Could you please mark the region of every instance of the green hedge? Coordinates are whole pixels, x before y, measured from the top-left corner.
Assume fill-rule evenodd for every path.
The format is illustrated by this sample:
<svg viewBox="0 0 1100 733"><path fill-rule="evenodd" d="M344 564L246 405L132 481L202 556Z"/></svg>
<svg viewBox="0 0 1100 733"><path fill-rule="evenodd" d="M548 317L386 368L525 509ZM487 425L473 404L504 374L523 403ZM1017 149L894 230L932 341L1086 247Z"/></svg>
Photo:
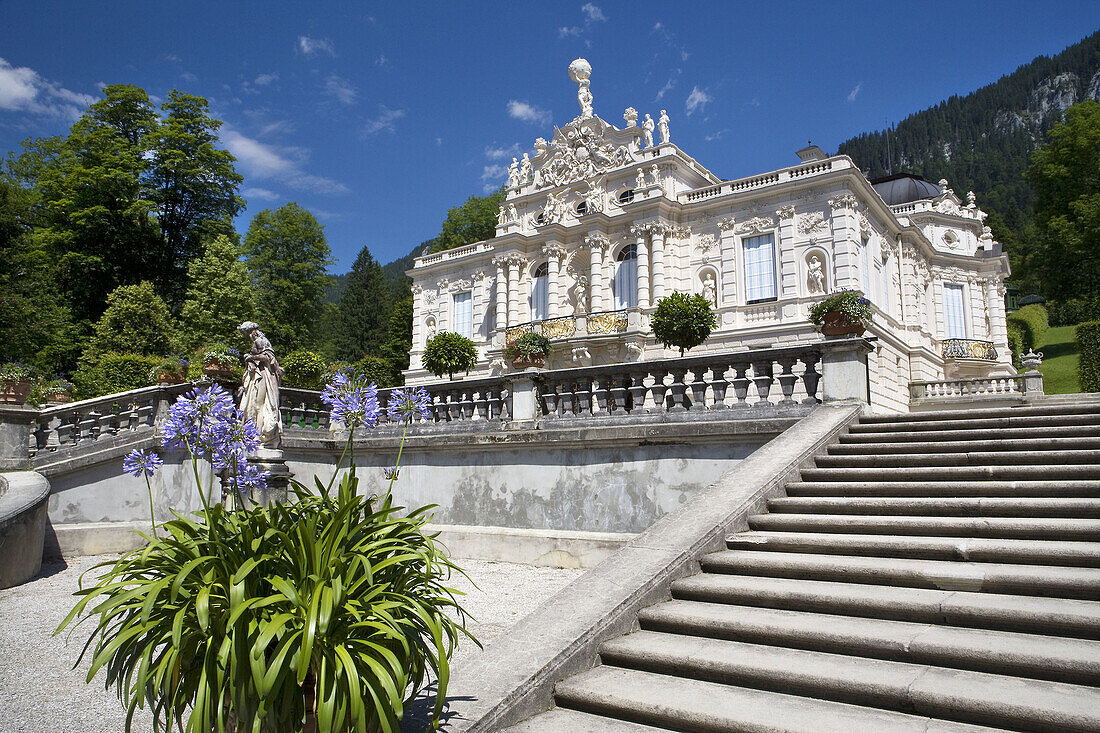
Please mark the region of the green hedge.
<svg viewBox="0 0 1100 733"><path fill-rule="evenodd" d="M1024 351L1037 348L1042 343L1049 328L1049 321L1047 311L1041 304L1031 304L1023 307L1009 315L1006 320L1009 325L1018 324L1022 334Z"/></svg>
<svg viewBox="0 0 1100 733"><path fill-rule="evenodd" d="M1091 298L1080 298L1063 301L1054 301L1047 304L1050 325L1055 327L1062 326L1074 325L1088 321L1100 320L1100 296Z"/></svg>
<svg viewBox="0 0 1100 733"><path fill-rule="evenodd" d="M354 371L361 375L369 382L375 383L377 387L382 388L395 386L399 383L393 366L390 361L376 356L365 356L353 365Z"/></svg>
<svg viewBox="0 0 1100 733"><path fill-rule="evenodd" d="M280 365L284 370L283 384L289 387L316 390L323 389L327 365L325 359L320 355L311 351L298 350L278 359Z"/></svg>
<svg viewBox="0 0 1100 733"><path fill-rule="evenodd" d="M1025 351L1024 344L1024 335L1022 326L1018 323L1007 321L1007 339L1009 348L1012 354L1013 363L1017 369L1021 368L1020 358Z"/></svg>
<svg viewBox="0 0 1100 733"><path fill-rule="evenodd" d="M1079 379L1080 387L1083 392L1100 392L1100 320L1080 324L1075 329L1077 349L1079 354Z"/></svg>
<svg viewBox="0 0 1100 733"><path fill-rule="evenodd" d="M77 399L87 399L103 395L123 392L152 385L151 372L163 361L163 357L127 354L107 353L90 364L82 366L73 376Z"/></svg>

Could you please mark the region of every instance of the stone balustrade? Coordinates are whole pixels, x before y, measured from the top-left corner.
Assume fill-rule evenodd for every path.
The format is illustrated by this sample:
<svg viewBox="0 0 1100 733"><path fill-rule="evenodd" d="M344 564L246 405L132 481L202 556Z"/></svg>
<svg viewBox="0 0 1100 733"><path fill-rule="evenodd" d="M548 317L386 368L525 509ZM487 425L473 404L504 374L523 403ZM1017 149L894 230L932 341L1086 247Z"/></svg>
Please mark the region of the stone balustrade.
<svg viewBox="0 0 1100 733"><path fill-rule="evenodd" d="M636 309L597 312L580 315L572 315L525 323L507 328L504 332L504 346L510 345L523 334L531 332L539 333L550 340L620 334L641 330L641 313Z"/></svg>
<svg viewBox="0 0 1100 733"><path fill-rule="evenodd" d="M727 181L717 185L686 191L678 195L678 201L683 204L692 203L712 198L769 186L793 180L798 180L852 167L851 162L842 156L798 165L764 174Z"/></svg>
<svg viewBox="0 0 1100 733"><path fill-rule="evenodd" d="M913 382L909 385L911 405L971 400L998 399L1030 399L1044 394L1042 374L1037 371L1009 376L999 376L979 378Z"/></svg>

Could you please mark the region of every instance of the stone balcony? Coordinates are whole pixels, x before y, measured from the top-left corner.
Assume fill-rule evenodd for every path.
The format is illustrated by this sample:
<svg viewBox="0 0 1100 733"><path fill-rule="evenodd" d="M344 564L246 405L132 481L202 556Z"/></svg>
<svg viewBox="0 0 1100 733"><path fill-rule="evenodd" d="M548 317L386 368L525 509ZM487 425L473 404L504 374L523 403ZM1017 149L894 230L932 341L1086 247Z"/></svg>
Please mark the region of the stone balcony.
<svg viewBox="0 0 1100 733"><path fill-rule="evenodd" d="M989 341L970 339L951 338L941 341L941 354L944 360L994 362L998 361L998 353L993 343Z"/></svg>

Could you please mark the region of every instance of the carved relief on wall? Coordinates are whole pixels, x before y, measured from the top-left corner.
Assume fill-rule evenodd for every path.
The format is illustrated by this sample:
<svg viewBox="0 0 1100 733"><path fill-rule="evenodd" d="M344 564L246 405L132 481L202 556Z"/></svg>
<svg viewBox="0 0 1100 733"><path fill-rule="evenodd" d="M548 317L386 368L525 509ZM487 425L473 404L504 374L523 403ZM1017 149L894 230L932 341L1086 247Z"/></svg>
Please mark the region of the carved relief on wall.
<svg viewBox="0 0 1100 733"><path fill-rule="evenodd" d="M796 227L797 232L801 235L813 238L827 234L829 230L829 226L822 211L813 211L798 215Z"/></svg>
<svg viewBox="0 0 1100 733"><path fill-rule="evenodd" d="M713 234L707 233L699 236L696 246L704 263L710 261L711 257L717 255L718 245L717 239Z"/></svg>
<svg viewBox="0 0 1100 733"><path fill-rule="evenodd" d="M805 284L806 292L811 295L823 295L829 292L828 254L818 247L807 251L804 257Z"/></svg>
<svg viewBox="0 0 1100 733"><path fill-rule="evenodd" d="M769 217L756 216L735 226L735 231L739 234L744 234L767 231L775 227L775 221Z"/></svg>
<svg viewBox="0 0 1100 733"><path fill-rule="evenodd" d="M784 205L777 209L775 213L778 218L782 220L785 219L792 219L795 215L795 207L792 205Z"/></svg>
<svg viewBox="0 0 1100 733"><path fill-rule="evenodd" d="M597 117L587 117L556 129L551 142L540 141L529 179L520 174L520 184L533 183L536 189L570 184L608 170L635 162L637 159L632 149L641 133L636 127L618 131Z"/></svg>

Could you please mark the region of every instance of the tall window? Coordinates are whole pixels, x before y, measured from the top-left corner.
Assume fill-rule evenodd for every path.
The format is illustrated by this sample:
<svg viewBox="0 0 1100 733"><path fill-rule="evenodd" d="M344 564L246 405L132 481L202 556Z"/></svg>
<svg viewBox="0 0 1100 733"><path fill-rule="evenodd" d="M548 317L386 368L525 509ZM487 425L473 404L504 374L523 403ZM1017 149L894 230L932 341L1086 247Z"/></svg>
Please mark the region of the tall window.
<svg viewBox="0 0 1100 733"><path fill-rule="evenodd" d="M541 263L534 271L530 300L531 312L531 319L535 321L545 320L548 316L548 263Z"/></svg>
<svg viewBox="0 0 1100 733"><path fill-rule="evenodd" d="M635 244L629 244L618 253L614 278L612 285L616 309L632 308L637 306L637 249Z"/></svg>
<svg viewBox="0 0 1100 733"><path fill-rule="evenodd" d="M954 338L963 339L967 338L966 320L964 306L964 287L960 284L944 284L945 304L945 322L947 338Z"/></svg>
<svg viewBox="0 0 1100 733"><path fill-rule="evenodd" d="M774 241L772 233L758 236L742 239L744 254L746 289L746 301L750 303L765 300L775 299L777 295L776 288L776 275Z"/></svg>
<svg viewBox="0 0 1100 733"><path fill-rule="evenodd" d="M472 338L472 298L470 292L463 292L454 294L454 331L460 335L468 338Z"/></svg>

